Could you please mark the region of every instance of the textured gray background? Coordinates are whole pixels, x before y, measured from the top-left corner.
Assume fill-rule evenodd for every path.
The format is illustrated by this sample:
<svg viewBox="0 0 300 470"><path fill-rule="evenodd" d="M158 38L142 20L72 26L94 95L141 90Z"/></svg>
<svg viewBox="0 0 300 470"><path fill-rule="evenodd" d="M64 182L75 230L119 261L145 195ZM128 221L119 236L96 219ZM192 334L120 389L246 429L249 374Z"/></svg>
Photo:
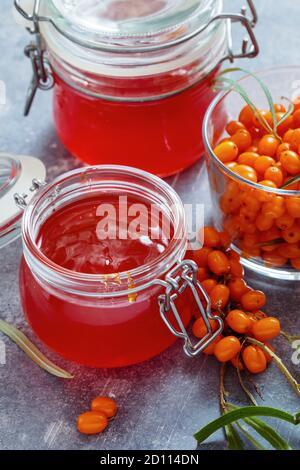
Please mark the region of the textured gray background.
<svg viewBox="0 0 300 470"><path fill-rule="evenodd" d="M91 370L65 362L53 354L47 354L55 361L72 372L76 378L70 382L59 381L40 370L12 343L1 336L0 347L6 346L6 364L0 364L0 449L195 449L193 433L210 420L218 416L218 383L219 369L214 359L201 357L191 360L184 357L179 343L158 357L144 364L119 370ZM1 0L0 19L0 79L5 81L7 88L7 104L0 112L0 151L34 155L43 159L47 166L49 178L72 168L77 164L57 140L51 118L51 93L39 93L30 117L26 119L22 117L24 97L30 74L30 66L21 53L28 38L26 33L14 25L10 9L13 0ZM294 0L277 1L259 0L260 21L257 32L261 48L260 58L242 65L254 70L276 65L299 64L299 3ZM17 241L0 253L0 317L18 326L39 344L24 321L18 299L18 266L21 255L21 242ZM286 330L300 332L299 302L300 298L300 284L271 282L248 275L249 280L254 286L265 289L269 298L267 311L271 314L279 315ZM102 436L87 438L76 433L76 415L88 408L90 400L97 394L115 394L120 410L118 416ZM295 412L300 409L299 401L273 364L267 373L257 378L262 390L265 404L281 407ZM200 164L170 181L186 202L206 202L206 214L210 214L205 171ZM293 372L300 378L300 366L294 366L291 362L292 350L283 340L278 340L277 349ZM231 392L231 399L246 404L243 395L239 393L235 373L228 376L228 388ZM296 448L300 448L300 432L280 423L279 428ZM212 438L203 448L223 449L225 445L222 432ZM236 10L241 1L227 1L227 9Z"/></svg>

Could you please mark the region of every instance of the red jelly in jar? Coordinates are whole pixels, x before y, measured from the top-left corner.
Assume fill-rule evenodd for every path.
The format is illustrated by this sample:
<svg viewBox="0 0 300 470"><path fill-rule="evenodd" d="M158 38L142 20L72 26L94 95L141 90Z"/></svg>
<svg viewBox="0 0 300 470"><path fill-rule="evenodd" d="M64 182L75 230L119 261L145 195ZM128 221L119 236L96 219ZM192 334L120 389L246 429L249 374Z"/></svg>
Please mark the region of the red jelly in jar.
<svg viewBox="0 0 300 470"><path fill-rule="evenodd" d="M258 50L252 31L253 24L244 15L222 14L223 0L109 0L102 2L95 0L50 0L39 4L39 29L43 40L45 65L38 78L42 89L54 86L54 122L61 141L74 156L89 164L117 164L134 166L161 176L171 175L191 165L199 159L204 152L201 135L202 122L207 108L214 96L212 85L221 63L226 58L234 59L234 55L227 45L231 43L229 23L232 18L247 27L252 41L243 45L243 51L238 57L254 57ZM32 103L29 94L27 111Z"/></svg>
<svg viewBox="0 0 300 470"><path fill-rule="evenodd" d="M153 357L170 346L176 339L162 319L158 299L166 290L165 275L184 258L187 242L183 207L177 194L163 181L146 173L124 167L95 167L76 170L65 175L39 191L33 201L27 206L23 220L24 255L20 272L20 285L22 306L28 320L36 334L51 348L66 358L85 365L99 367L117 367L137 363ZM187 289L176 301L183 327L189 324L193 306ZM176 321L170 314L169 323L176 328Z"/></svg>

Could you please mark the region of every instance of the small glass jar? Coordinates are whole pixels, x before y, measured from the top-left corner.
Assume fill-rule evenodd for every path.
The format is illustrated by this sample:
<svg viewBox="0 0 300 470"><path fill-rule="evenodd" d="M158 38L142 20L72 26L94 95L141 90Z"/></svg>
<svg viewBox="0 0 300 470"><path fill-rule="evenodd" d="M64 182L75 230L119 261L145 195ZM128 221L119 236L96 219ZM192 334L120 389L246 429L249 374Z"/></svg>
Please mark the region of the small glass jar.
<svg viewBox="0 0 300 470"><path fill-rule="evenodd" d="M36 90L54 87L53 105L55 126L62 142L73 155L88 164L117 164L134 166L161 176L171 175L195 163L203 154L203 144L201 138L201 127L205 111L215 95L211 85L224 59L233 61L235 57L255 57L259 51L252 29L256 21L256 14L252 0L248 0L253 17L250 21L243 10L241 14L223 14L223 0L111 0L100 3L94 0L78 0L71 2L64 0L35 1L15 0L15 6L37 38L37 45L31 44L25 49L32 62L34 77L29 90L25 113L29 112ZM251 38L243 42L242 53L235 54L231 47L231 22L241 22Z"/></svg>
<svg viewBox="0 0 300 470"><path fill-rule="evenodd" d="M65 358L86 365L96 367L119 367L141 362L158 354L170 346L177 337L183 339L185 352L190 356L196 355L215 339L222 330L222 320L218 319L220 328L213 333L208 321L212 317L209 299L197 279L197 267L193 261L185 260L187 237L184 209L179 197L170 186L155 176L129 167L110 166L87 167L64 174L50 184L45 184L36 178L31 187L31 192L16 194L13 188L4 195L11 204L16 201L23 214L15 207L15 216L9 220L22 220L22 236L24 252L20 270L20 288L22 308L33 330L45 344ZM51 236L43 229L62 209L73 208L96 197L103 201L108 195L119 198L127 196L149 207L156 206L172 226L167 247L149 261L122 272L107 274L94 274L72 270L58 264L45 254L39 239ZM208 335L197 343L188 336L187 327L196 308L208 326ZM0 243L3 245L14 237L7 238L7 224L0 216ZM22 169L28 166L28 158L20 160ZM16 224L9 230L16 236L19 230ZM204 297L207 303L207 310L203 307L200 299ZM58 231L64 232L65 218ZM37 168L40 177L42 172L39 161ZM119 243L119 248L121 252L123 244ZM59 249L66 249L64 243Z"/></svg>
<svg viewBox="0 0 300 470"><path fill-rule="evenodd" d="M273 278L291 280L300 280L300 243L287 243L283 237L286 228L280 224L280 218L286 214L291 215L297 225L299 225L300 215L300 191L294 190L275 189L253 183L239 176L224 165L212 151L223 137L227 136L226 127L229 121L236 120L245 103L239 94L234 91L229 91L219 95L210 106L204 122L203 133L206 150L206 159L213 204L213 219L216 227L229 233L234 249L241 255L243 264L252 270ZM277 68L256 74L268 87L275 102L281 102L283 96L291 100L296 98L299 94L296 87L299 82L300 70L298 66ZM252 75L241 80L241 84L255 104L258 109L266 109L266 98L259 84ZM264 213L269 213L268 226L264 223L258 223L258 217Z"/></svg>

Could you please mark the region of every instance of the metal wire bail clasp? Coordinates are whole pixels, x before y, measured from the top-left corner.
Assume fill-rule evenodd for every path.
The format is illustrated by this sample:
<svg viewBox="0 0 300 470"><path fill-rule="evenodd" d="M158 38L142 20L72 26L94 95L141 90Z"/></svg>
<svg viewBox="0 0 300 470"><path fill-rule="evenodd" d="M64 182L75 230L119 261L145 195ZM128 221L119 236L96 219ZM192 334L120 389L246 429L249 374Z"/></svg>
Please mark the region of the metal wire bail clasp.
<svg viewBox="0 0 300 470"><path fill-rule="evenodd" d="M51 89L54 85L54 80L50 64L45 56L45 52L42 44L42 40L39 29L39 22L41 19L39 16L39 12L40 0L34 0L34 5L32 15L27 13L21 6L20 0L14 0L15 7L22 17L32 24L28 31L35 36L35 41L31 41L29 45L25 47L24 54L30 59L32 67L33 74L27 93L24 111L26 117L29 113L34 99L38 89L45 90Z"/></svg>
<svg viewBox="0 0 300 470"><path fill-rule="evenodd" d="M27 202L28 194L24 193L20 194L21 193L15 193L14 195L14 199L17 206L17 207L23 211L25 210L27 206ZM29 189L30 192L35 192L46 185L46 182L40 180L36 178L35 177L32 181L32 185Z"/></svg>
<svg viewBox="0 0 300 470"><path fill-rule="evenodd" d="M223 322L221 318L217 316L213 316L211 310L211 303L207 294L197 279L198 266L193 261L185 260L176 265L166 276L164 281L160 282L165 286L165 293L159 296L158 301L160 310L160 314L164 322L172 334L184 341L184 350L187 356L194 357L204 350L208 346L212 343L223 330ZM176 306L176 299L189 287L196 302L198 308L207 328L207 333L205 337L196 343L192 340L183 322ZM216 320L219 324L217 331L213 332L209 320ZM207 304L207 309L204 308L199 295L200 291ZM171 312L175 321L176 327L172 324L169 313Z"/></svg>
<svg viewBox="0 0 300 470"><path fill-rule="evenodd" d="M233 63L235 59L248 58L253 58L257 56L259 52L259 46L255 34L253 30L258 20L257 12L253 0L247 0L248 7L242 6L240 14L230 14L225 13L217 16L212 21L221 20L226 20L227 38L227 55L221 60L223 61L228 60ZM239 23L245 28L247 35L243 40L241 50L234 53L233 47L232 24ZM250 11L252 17L248 17L248 8Z"/></svg>

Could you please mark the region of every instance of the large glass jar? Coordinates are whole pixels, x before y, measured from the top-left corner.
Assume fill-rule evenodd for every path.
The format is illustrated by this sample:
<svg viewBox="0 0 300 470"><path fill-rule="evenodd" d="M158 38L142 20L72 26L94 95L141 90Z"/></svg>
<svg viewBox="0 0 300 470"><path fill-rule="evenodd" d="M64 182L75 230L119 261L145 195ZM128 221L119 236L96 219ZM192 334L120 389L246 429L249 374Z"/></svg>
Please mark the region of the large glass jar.
<svg viewBox="0 0 300 470"><path fill-rule="evenodd" d="M221 332L223 320L219 319L219 330L213 333L207 318L212 318L209 299L197 279L197 267L194 262L184 259L187 246L187 233L183 206L178 196L171 187L158 178L147 173L127 167L107 166L87 167L67 173L46 185L35 179L32 187L28 183L28 170L33 161L28 157L18 163L26 177L18 178L18 190L25 183L31 187L31 194L25 194L24 189L16 195L13 186L4 196L4 201L9 207L11 225L0 214L0 244L3 245L15 238L22 213L14 203L24 210L22 225L22 235L24 250L20 271L20 284L21 302L25 315L34 331L45 344L67 359L90 366L99 367L118 367L136 363L151 358L167 348L179 337L184 340L184 350L190 356L194 356L205 348ZM208 327L208 334L200 342L193 341L186 330L195 309L199 310ZM106 220L106 213L110 214L108 232L103 232L99 224ZM137 224L132 211L137 211L144 216ZM42 176L42 170L39 163L32 169ZM200 300L203 296L207 303L206 311ZM0 157L0 168L7 169L7 159L2 166ZM129 236L129 228L139 228ZM115 221L111 214L117 214Z"/></svg>
<svg viewBox="0 0 300 470"><path fill-rule="evenodd" d="M214 95L211 85L222 61L236 57L255 57L259 51L252 29L256 19L256 14L252 1L248 0L253 16L251 22L244 14L223 14L223 0L110 0L103 2L92 0L77 0L72 2L65 0L15 0L15 5L29 27L37 36L37 45L30 44L25 53L31 58L34 70L34 78L30 88L25 112L28 112L37 88L46 89L54 86L53 104L55 125L61 141L72 154L87 164L117 164L134 166L162 176L171 175L193 164L203 153L201 129L204 114ZM251 40L243 43L242 52L236 54L231 50L230 22L240 22L247 30Z"/></svg>
<svg viewBox="0 0 300 470"><path fill-rule="evenodd" d="M245 103L242 97L233 90L220 94L214 101L207 112L203 129L203 133L206 150L206 159L212 199L213 203L213 216L214 224L221 230L225 230L230 236L233 247L241 256L244 265L260 274L279 279L294 280L300 280L300 238L293 238L293 231L296 226L299 233L300 209L300 191L276 188L261 185L250 181L238 175L219 160L213 150L221 140L227 136L226 129L228 122L236 119ZM266 84L275 102L281 102L282 98L292 101L299 95L300 68L295 66L272 69L267 71L257 72L256 76ZM241 84L258 109L266 109L266 97L255 77L250 75L241 80ZM288 226L283 220L287 215L289 219ZM291 231L290 236L286 231Z"/></svg>

